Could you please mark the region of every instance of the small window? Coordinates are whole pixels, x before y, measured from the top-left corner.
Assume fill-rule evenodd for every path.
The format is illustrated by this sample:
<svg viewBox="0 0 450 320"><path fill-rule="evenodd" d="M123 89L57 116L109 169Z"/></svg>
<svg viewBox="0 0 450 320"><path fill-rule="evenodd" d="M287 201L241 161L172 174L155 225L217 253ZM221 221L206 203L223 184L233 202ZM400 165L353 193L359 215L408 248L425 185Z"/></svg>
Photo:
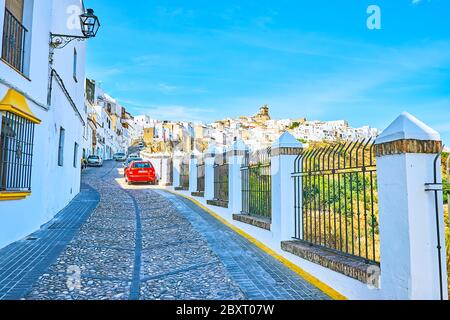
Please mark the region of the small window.
<svg viewBox="0 0 450 320"><path fill-rule="evenodd" d="M78 64L77 57L77 52L76 48L74 48L73 63L73 77L75 81L76 83L77 81L77 62Z"/></svg>
<svg viewBox="0 0 450 320"><path fill-rule="evenodd" d="M0 191L31 191L31 178L34 134L34 123L26 119L11 113L7 112L2 116L0 113Z"/></svg>
<svg viewBox="0 0 450 320"><path fill-rule="evenodd" d="M77 168L78 160L78 151L79 147L78 143L75 143L74 148L74 152L73 167L76 168Z"/></svg>
<svg viewBox="0 0 450 320"><path fill-rule="evenodd" d="M25 71L25 63L26 41L28 32L27 28L23 25L24 7L24 0L6 0L5 5L5 12L3 26L2 53L2 59L4 60L17 71L23 74Z"/></svg>
<svg viewBox="0 0 450 320"><path fill-rule="evenodd" d="M58 151L58 164L59 166L63 166L64 162L64 147L65 133L65 129L61 127L60 130L59 142Z"/></svg>

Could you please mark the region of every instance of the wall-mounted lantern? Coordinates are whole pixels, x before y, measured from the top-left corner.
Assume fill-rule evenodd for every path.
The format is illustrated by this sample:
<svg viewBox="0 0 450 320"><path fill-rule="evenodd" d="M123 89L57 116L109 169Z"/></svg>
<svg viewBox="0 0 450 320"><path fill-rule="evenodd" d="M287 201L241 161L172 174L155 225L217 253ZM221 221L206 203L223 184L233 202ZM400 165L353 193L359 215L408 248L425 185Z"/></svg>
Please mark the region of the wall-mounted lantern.
<svg viewBox="0 0 450 320"><path fill-rule="evenodd" d="M81 41L91 38L95 37L100 27L100 23L98 18L95 14L93 9L87 9L86 12L81 15L80 16L81 31L83 36L56 34L51 33L51 39L50 44L52 48L57 49L61 49L68 45L68 44L74 40Z"/></svg>
<svg viewBox="0 0 450 320"><path fill-rule="evenodd" d="M83 35L87 38L91 38L95 37L97 33L100 26L100 23L98 17L94 14L94 10L92 9L87 9L85 13L80 16L81 28Z"/></svg>

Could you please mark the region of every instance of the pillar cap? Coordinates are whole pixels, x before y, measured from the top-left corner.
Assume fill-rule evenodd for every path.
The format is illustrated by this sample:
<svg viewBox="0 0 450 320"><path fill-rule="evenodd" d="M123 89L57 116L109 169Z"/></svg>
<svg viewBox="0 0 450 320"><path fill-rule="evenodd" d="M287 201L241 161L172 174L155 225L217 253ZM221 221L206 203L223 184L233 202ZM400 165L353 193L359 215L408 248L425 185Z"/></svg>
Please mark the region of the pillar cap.
<svg viewBox="0 0 450 320"><path fill-rule="evenodd" d="M174 156L177 157L184 157L186 154L183 152L178 150L174 152Z"/></svg>
<svg viewBox="0 0 450 320"><path fill-rule="evenodd" d="M384 130L376 140L375 143L377 145L391 142L401 140L408 140L431 141L440 141L440 134L436 131L418 119L407 112L403 112L400 116L395 119L390 126Z"/></svg>
<svg viewBox="0 0 450 320"><path fill-rule="evenodd" d="M211 158L215 157L215 155L223 153L225 149L223 146L219 146L216 142L210 144L206 152L205 153L205 158Z"/></svg>
<svg viewBox="0 0 450 320"><path fill-rule="evenodd" d="M249 150L249 147L245 144L243 140L239 139L239 140L234 141L232 145L230 146L229 150L232 151L245 151Z"/></svg>
<svg viewBox="0 0 450 320"><path fill-rule="evenodd" d="M281 148L302 148L304 147L302 143L296 139L293 135L286 131L272 144L272 149Z"/></svg>

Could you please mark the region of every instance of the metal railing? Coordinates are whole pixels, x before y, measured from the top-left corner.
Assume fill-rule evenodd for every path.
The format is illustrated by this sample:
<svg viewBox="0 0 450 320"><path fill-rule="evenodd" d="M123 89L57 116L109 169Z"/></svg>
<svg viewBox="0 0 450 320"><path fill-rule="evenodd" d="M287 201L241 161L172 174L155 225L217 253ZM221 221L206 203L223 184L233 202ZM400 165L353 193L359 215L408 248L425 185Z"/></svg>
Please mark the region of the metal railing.
<svg viewBox="0 0 450 320"><path fill-rule="evenodd" d="M199 161L197 165L197 192L204 192L205 190L205 164L203 159L199 159Z"/></svg>
<svg viewBox="0 0 450 320"><path fill-rule="evenodd" d="M173 159L171 158L169 158L167 162L168 169L167 167L168 173L168 179L167 184L169 185L173 185L173 181L174 181L173 177L174 171Z"/></svg>
<svg viewBox="0 0 450 320"><path fill-rule="evenodd" d="M226 153L221 154L215 157L214 170L214 201L229 202L229 166L227 161L227 157Z"/></svg>
<svg viewBox="0 0 450 320"><path fill-rule="evenodd" d="M8 112L6 112L1 118L0 150L0 191L31 191L31 186L32 160L33 155L34 125L31 121Z"/></svg>
<svg viewBox="0 0 450 320"><path fill-rule="evenodd" d="M189 161L183 160L180 166L180 187L185 190L188 190L189 188Z"/></svg>
<svg viewBox="0 0 450 320"><path fill-rule="evenodd" d="M447 202L447 210L449 210L450 212L450 154L447 155L446 166L446 178L444 184L444 194L446 194Z"/></svg>
<svg viewBox="0 0 450 320"><path fill-rule="evenodd" d="M247 153L244 158L244 162L241 168L242 182L242 214L271 219L272 213L272 209L271 162L271 148L257 151L251 154Z"/></svg>
<svg viewBox="0 0 450 320"><path fill-rule="evenodd" d="M25 55L25 51L26 35L28 31L23 25L9 10L5 8L5 13L3 30L2 51L2 59L20 72L24 74Z"/></svg>
<svg viewBox="0 0 450 320"><path fill-rule="evenodd" d="M364 258L368 262L379 262L379 240L376 165L373 140L355 142L339 143L325 147L311 149L300 154L295 161L295 170L293 174L295 189L295 238L316 245L339 251L352 256Z"/></svg>

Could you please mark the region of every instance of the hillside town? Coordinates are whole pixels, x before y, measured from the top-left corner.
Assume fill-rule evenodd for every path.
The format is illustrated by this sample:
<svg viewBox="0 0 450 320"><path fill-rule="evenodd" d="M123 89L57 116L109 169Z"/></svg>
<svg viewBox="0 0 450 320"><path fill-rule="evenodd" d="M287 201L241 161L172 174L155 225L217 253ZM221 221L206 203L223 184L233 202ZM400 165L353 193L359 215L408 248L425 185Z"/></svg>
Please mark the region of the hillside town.
<svg viewBox="0 0 450 320"><path fill-rule="evenodd" d="M100 17L81 0L0 0L0 257L0 300L227 300L232 301L255 300L448 300L450 265L450 230L447 226L450 197L450 158L440 133L408 112L401 113L383 130L327 115L327 120L308 119L300 107L289 118L277 119L274 105L248 106L249 114L197 122L157 118L151 112L135 115L133 106L106 85L87 70L88 44L99 39ZM109 1L103 3L103 9L113 7Z"/></svg>
<svg viewBox="0 0 450 320"><path fill-rule="evenodd" d="M241 116L236 119L229 118L208 124L202 124L187 122L177 122L156 120L149 115L134 116L133 126L133 139L143 141L149 153L160 153L173 152L174 148L179 151L186 152L191 152L195 149L202 152L206 149L212 140L218 146L227 147L237 140L242 140L253 150L267 148L283 133L287 131L293 134L295 138L306 143L326 141L330 142L366 140L376 138L380 132L376 129L369 126L358 128L352 128L347 121L309 121L305 118L276 120L271 118L269 106L263 105L254 116Z"/></svg>
<svg viewBox="0 0 450 320"><path fill-rule="evenodd" d="M235 119L230 118L207 124L156 119L148 115L133 115L115 99L98 85L95 80L87 79L86 84L85 106L88 126L85 126L83 156L96 155L100 156L105 160L113 159L114 154L121 152L127 153L130 146L143 144L147 153L171 153L178 151L189 153L195 150L202 152L206 150L211 142L218 146L227 147L237 140L242 140L253 150L268 148L283 132L289 131L296 138L304 143L313 142L323 142L353 141L373 139L379 135L378 129L368 126L353 129L346 120L332 121L310 121L305 118L275 120L271 118L269 106L263 105L254 116L241 116Z"/></svg>

